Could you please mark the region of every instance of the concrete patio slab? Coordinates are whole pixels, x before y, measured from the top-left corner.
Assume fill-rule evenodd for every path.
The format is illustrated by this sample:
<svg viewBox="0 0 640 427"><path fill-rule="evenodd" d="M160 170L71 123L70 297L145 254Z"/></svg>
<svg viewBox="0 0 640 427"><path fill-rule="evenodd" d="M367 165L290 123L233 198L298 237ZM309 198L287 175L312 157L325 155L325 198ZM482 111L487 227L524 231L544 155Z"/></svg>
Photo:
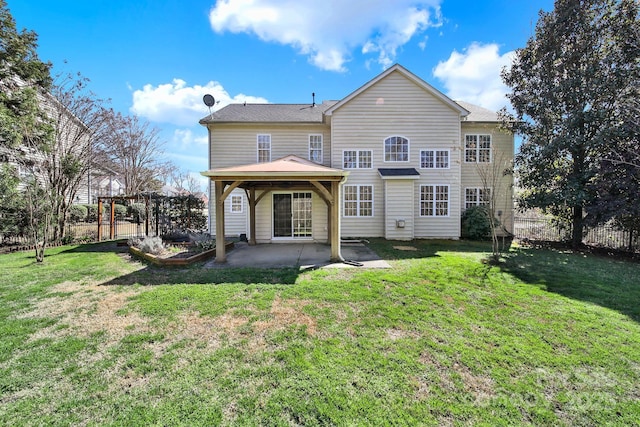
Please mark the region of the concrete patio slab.
<svg viewBox="0 0 640 427"><path fill-rule="evenodd" d="M355 263L330 262L331 250L330 245L318 243L283 243L261 244L251 246L244 242L238 242L226 255L228 260L224 263L216 263L214 259L204 265L209 268L240 268L244 267L267 268L298 267L302 269L317 268L390 268L390 265L362 243L342 243L341 252L344 259L348 261L355 261Z"/></svg>

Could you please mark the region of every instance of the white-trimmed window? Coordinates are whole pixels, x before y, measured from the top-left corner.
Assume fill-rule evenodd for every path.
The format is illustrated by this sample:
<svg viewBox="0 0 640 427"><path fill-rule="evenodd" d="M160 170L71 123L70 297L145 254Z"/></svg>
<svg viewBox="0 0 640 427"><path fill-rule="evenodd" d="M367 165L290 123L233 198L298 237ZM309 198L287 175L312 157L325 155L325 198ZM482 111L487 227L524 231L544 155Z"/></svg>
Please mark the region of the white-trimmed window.
<svg viewBox="0 0 640 427"><path fill-rule="evenodd" d="M369 185L345 185L343 188L343 201L344 217L373 217L373 186Z"/></svg>
<svg viewBox="0 0 640 427"><path fill-rule="evenodd" d="M424 217L433 216L440 217L449 216L449 185L420 185L420 215Z"/></svg>
<svg viewBox="0 0 640 427"><path fill-rule="evenodd" d="M409 162L409 140L401 136L392 136L384 139L384 162Z"/></svg>
<svg viewBox="0 0 640 427"><path fill-rule="evenodd" d="M368 169L372 168L372 150L343 150L343 169Z"/></svg>
<svg viewBox="0 0 640 427"><path fill-rule="evenodd" d="M433 168L438 169L449 169L449 150L421 150L420 153L421 168L425 168L429 169Z"/></svg>
<svg viewBox="0 0 640 427"><path fill-rule="evenodd" d="M271 134L257 134L257 163L271 162Z"/></svg>
<svg viewBox="0 0 640 427"><path fill-rule="evenodd" d="M467 134L465 137L465 163L487 163L491 162L491 135L487 134Z"/></svg>
<svg viewBox="0 0 640 427"><path fill-rule="evenodd" d="M465 188L465 210L473 206L486 205L490 205L491 192L491 188Z"/></svg>
<svg viewBox="0 0 640 427"><path fill-rule="evenodd" d="M309 137L309 160L318 163L323 163L323 138L322 134L310 134Z"/></svg>
<svg viewBox="0 0 640 427"><path fill-rule="evenodd" d="M242 213L243 211L243 199L241 195L231 195L230 202L230 209L231 213Z"/></svg>

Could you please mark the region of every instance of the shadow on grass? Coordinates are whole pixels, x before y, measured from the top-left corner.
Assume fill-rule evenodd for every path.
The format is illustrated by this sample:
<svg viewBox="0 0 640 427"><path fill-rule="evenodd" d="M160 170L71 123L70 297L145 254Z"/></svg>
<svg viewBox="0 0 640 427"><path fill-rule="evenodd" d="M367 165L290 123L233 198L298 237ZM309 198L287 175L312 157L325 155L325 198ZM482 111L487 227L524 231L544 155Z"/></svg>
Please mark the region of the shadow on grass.
<svg viewBox="0 0 640 427"><path fill-rule="evenodd" d="M612 309L629 317L635 321L640 323L640 281L638 281L639 265L633 262L566 250L541 249L529 247L522 247L513 250L507 254L505 263L501 265L502 269L526 283L569 298Z"/></svg>
<svg viewBox="0 0 640 427"><path fill-rule="evenodd" d="M295 284L298 277L301 273L300 269L294 267L271 269L243 268L231 268L219 269L203 267L204 263L195 263L185 268L165 267L159 267L145 261L141 261L146 267L134 272L120 276L102 284L103 286L118 285L128 286L133 285L153 286L158 285L185 284L231 284L235 283L250 284Z"/></svg>

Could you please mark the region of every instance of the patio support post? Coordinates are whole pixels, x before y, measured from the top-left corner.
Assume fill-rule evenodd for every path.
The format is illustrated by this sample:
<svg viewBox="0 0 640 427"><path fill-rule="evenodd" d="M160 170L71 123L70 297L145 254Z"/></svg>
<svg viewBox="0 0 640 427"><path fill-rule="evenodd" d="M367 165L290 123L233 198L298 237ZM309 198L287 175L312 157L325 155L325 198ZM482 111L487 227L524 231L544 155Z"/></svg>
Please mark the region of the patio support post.
<svg viewBox="0 0 640 427"><path fill-rule="evenodd" d="M331 252L331 261L340 261L340 238L339 215L339 193L340 183L337 181L332 181L331 185L332 205L331 203L330 230Z"/></svg>
<svg viewBox="0 0 640 427"><path fill-rule="evenodd" d="M249 230L250 234L249 239L249 245L256 245L256 221L255 217L256 207L256 199L255 188L251 188L249 191L249 209L250 221Z"/></svg>
<svg viewBox="0 0 640 427"><path fill-rule="evenodd" d="M216 212L216 252L215 263L222 263L226 262L225 243L224 211L223 185L223 181L215 181L215 190Z"/></svg>

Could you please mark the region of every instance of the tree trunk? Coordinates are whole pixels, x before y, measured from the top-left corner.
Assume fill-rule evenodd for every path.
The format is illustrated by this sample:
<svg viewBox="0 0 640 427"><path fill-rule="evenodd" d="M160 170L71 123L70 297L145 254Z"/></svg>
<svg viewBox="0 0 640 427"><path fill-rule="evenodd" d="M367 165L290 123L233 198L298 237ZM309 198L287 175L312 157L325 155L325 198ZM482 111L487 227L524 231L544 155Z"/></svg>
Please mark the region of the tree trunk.
<svg viewBox="0 0 640 427"><path fill-rule="evenodd" d="M572 240L571 242L572 248L577 249L582 245L583 232L584 228L583 214L583 210L582 206L575 206L571 209L573 210L572 221Z"/></svg>

